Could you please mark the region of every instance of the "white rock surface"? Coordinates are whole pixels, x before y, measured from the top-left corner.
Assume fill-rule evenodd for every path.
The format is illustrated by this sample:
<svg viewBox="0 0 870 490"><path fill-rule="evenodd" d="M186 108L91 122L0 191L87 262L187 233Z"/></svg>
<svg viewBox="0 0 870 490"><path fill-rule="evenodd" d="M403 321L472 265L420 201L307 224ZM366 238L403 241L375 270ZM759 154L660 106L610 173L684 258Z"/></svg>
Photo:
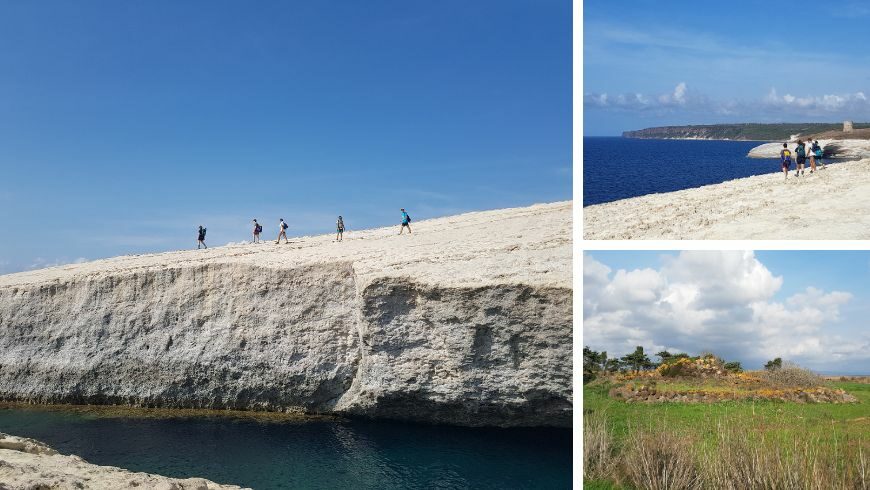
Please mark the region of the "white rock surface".
<svg viewBox="0 0 870 490"><path fill-rule="evenodd" d="M369 416L466 425L570 425L572 406L572 280L571 201L522 208L480 212L412 223L414 234L399 236L397 227L346 233L343 243L333 243L333 236L305 237L287 244L240 245L117 258L0 276L0 398L41 403L115 403L141 406L289 410Z"/></svg>
<svg viewBox="0 0 870 490"><path fill-rule="evenodd" d="M145 473L133 472L115 467L94 465L75 455L60 455L53 449L41 442L0 433L0 488L13 490L55 489L59 490L74 489L109 489L134 488L172 490L185 490L238 489L242 488L234 485L222 485L200 478L177 479Z"/></svg>
<svg viewBox="0 0 870 490"><path fill-rule="evenodd" d="M824 149L826 156L843 159L855 159L870 158L870 140L818 140L820 145ZM779 158L783 142L775 142L771 143L766 143L752 148L748 154L749 158L761 158L766 159L775 158ZM796 143L792 140L789 144L789 149L793 151Z"/></svg>
<svg viewBox="0 0 870 490"><path fill-rule="evenodd" d="M834 164L811 175L807 168L803 177L794 177L794 164L788 179L784 179L777 162L770 162L769 173L681 191L646 195L583 208L584 234L585 239L743 239L782 240L786 239L845 240L870 240L870 159Z"/></svg>

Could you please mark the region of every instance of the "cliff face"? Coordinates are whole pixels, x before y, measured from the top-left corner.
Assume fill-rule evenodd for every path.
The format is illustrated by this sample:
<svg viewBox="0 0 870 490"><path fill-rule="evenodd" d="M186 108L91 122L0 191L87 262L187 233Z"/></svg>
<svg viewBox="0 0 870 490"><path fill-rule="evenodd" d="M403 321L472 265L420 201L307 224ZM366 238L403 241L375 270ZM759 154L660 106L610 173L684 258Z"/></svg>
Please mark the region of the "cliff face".
<svg viewBox="0 0 870 490"><path fill-rule="evenodd" d="M835 158L842 159L857 160L870 157L870 140L859 140L855 139L843 140L837 140L819 139L819 144L823 148L824 158ZM753 158L779 159L782 148L782 142L763 144L753 148L749 152L747 156ZM796 141L790 141L788 146L793 152L796 146Z"/></svg>
<svg viewBox="0 0 870 490"><path fill-rule="evenodd" d="M572 406L572 315L570 202L473 214L414 223L414 236L397 237L393 228L348 234L344 243L333 243L326 237L303 238L288 245L245 245L107 260L0 277L0 398L41 403L85 403L175 407L298 410L465 425L570 425Z"/></svg>

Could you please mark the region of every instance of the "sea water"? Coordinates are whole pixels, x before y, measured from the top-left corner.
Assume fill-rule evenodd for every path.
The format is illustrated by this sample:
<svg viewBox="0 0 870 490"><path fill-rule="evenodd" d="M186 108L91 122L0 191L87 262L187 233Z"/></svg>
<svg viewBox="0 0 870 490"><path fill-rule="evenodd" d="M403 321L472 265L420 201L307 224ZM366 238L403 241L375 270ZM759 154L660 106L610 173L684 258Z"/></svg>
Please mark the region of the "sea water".
<svg viewBox="0 0 870 490"><path fill-rule="evenodd" d="M14 409L0 409L0 432L42 440L63 454L76 454L91 463L180 478L203 477L217 482L263 489L316 488L567 488L571 487L572 451L570 430L545 428L525 429L464 428L374 421L303 421L283 422L221 417L156 418L104 416L66 411Z"/></svg>
<svg viewBox="0 0 870 490"><path fill-rule="evenodd" d="M633 139L618 137L585 137L583 152L583 205L585 206L653 193L668 192L722 182L738 178L781 171L779 159L754 159L746 156L750 150L765 142L751 141L666 140ZM805 170L809 174L809 161Z"/></svg>

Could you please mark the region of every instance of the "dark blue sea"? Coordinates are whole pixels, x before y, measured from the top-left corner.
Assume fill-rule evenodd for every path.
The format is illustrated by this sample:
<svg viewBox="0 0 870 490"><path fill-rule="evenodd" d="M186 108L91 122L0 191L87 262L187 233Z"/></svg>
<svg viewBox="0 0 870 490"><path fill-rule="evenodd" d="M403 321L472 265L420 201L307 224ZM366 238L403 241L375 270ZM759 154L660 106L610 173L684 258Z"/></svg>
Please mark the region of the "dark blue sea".
<svg viewBox="0 0 870 490"><path fill-rule="evenodd" d="M572 469L571 431L552 429L479 429L365 421L326 421L282 422L222 417L161 418L110 417L66 411L0 409L0 431L43 441L64 454L77 454L92 463L181 478L197 477L259 489L352 488L358 489L473 488L570 488Z"/></svg>
<svg viewBox="0 0 870 490"><path fill-rule="evenodd" d="M763 143L754 141L664 140L632 139L619 137L584 137L583 166L583 205L585 206L653 193L667 192L717 183L748 176L781 171L778 159L752 159L745 157L750 149Z"/></svg>

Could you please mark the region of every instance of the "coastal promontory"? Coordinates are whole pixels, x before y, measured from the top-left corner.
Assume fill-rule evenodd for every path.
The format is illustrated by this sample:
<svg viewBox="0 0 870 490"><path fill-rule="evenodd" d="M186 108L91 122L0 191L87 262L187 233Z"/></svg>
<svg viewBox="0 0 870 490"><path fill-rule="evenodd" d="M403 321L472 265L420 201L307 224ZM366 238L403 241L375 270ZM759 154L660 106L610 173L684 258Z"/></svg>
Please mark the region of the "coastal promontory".
<svg viewBox="0 0 870 490"><path fill-rule="evenodd" d="M0 433L0 489L72 489L101 488L105 489L128 488L137 488L172 490L230 490L242 488L235 485L223 485L201 478L188 478L180 479L139 472L133 472L120 468L92 464L75 455L64 455L44 443L31 439Z"/></svg>
<svg viewBox="0 0 870 490"><path fill-rule="evenodd" d="M413 223L413 234L398 236L398 227L348 232L340 243L328 235L294 238L288 244L269 242L121 257L0 276L0 399L41 404L112 404L148 407L291 411L474 426L571 426L572 409L572 202L562 202L521 208L469 213Z"/></svg>

